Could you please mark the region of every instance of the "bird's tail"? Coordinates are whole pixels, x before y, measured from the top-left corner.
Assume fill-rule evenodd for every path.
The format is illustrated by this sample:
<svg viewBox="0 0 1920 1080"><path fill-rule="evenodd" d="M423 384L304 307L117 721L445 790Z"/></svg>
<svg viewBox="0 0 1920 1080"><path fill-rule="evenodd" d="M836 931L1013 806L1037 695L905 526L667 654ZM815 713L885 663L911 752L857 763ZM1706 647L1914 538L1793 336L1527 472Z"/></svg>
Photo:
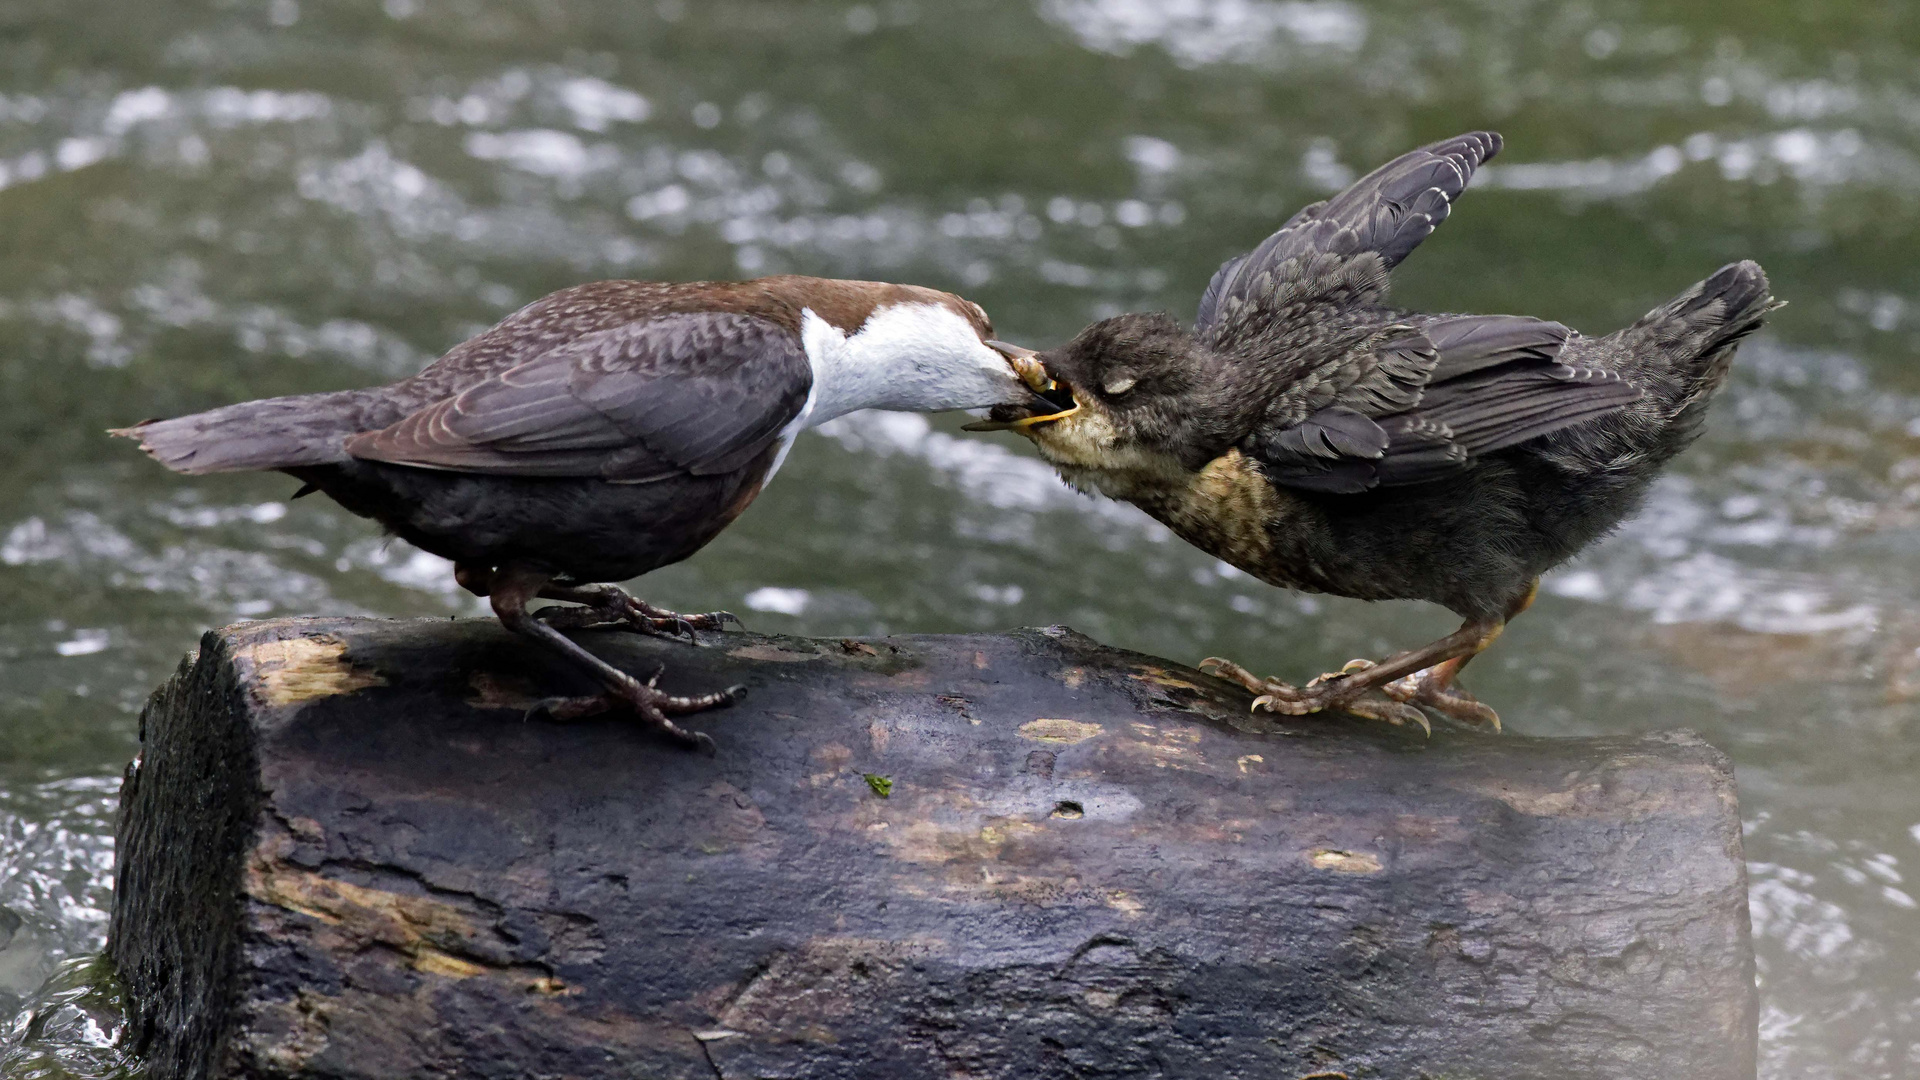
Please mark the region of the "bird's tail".
<svg viewBox="0 0 1920 1080"><path fill-rule="evenodd" d="M1608 421L1586 425L1565 439L1561 450L1577 460L1581 472L1604 473L1646 463L1661 465L1684 449L1699 435L1710 400L1726 379L1738 343L1761 326L1767 313L1780 305L1771 297L1767 275L1756 262L1742 261L1724 267L1621 331L1596 339L1574 339L1562 356L1563 362L1612 369L1643 390L1641 399Z"/></svg>
<svg viewBox="0 0 1920 1080"><path fill-rule="evenodd" d="M1627 354L1619 368L1622 375L1646 388L1648 408L1663 422L1664 437L1654 455L1663 457L1678 453L1697 436L1710 400L1724 382L1739 342L1762 326L1766 314L1781 305L1773 299L1765 271L1752 260L1729 264L1619 333Z"/></svg>
<svg viewBox="0 0 1920 1080"><path fill-rule="evenodd" d="M142 450L173 471L188 474L280 469L348 461L343 442L351 434L383 426L376 391L351 390L250 401L173 419L151 420L126 428L112 429L111 434L138 440Z"/></svg>

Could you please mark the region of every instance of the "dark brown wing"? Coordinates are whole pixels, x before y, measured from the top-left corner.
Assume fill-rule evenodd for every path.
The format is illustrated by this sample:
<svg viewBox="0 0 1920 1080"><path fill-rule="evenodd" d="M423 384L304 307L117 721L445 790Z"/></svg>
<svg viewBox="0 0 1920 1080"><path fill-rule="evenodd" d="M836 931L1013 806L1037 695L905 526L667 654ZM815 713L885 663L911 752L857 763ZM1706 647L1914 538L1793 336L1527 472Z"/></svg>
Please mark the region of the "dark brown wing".
<svg viewBox="0 0 1920 1080"><path fill-rule="evenodd" d="M1415 328L1384 308L1390 271L1442 221L1480 163L1500 150L1499 135L1475 131L1407 153L1373 171L1330 200L1303 209L1251 253L1222 267L1203 297L1195 333L1203 345L1245 370L1244 380L1266 405L1261 427L1277 430L1301 424L1319 410L1337 407L1373 417L1413 407L1432 376L1438 352Z"/></svg>
<svg viewBox="0 0 1920 1080"><path fill-rule="evenodd" d="M598 478L636 484L682 474L717 474L739 469L764 452L802 409L811 387L811 370L799 341L789 331L763 318L729 313L672 314L584 335L411 414L385 429L352 437L345 447L353 457L432 468L502 475Z"/></svg>
<svg viewBox="0 0 1920 1080"><path fill-rule="evenodd" d="M1429 377L1414 407L1391 410L1349 398L1310 413L1297 424L1259 428L1246 440L1242 450L1259 459L1276 485L1343 494L1437 480L1463 469L1475 458L1626 407L1641 396L1641 390L1612 371L1561 364L1557 356L1572 332L1560 323L1515 316L1468 316L1423 319L1421 328L1434 356Z"/></svg>
<svg viewBox="0 0 1920 1080"><path fill-rule="evenodd" d="M1445 219L1479 165L1499 152L1503 142L1496 132L1470 132L1411 151L1374 170L1332 198L1303 208L1253 251L1224 263L1203 293L1196 318L1196 331L1207 331L1240 304L1259 301L1281 278L1300 278L1302 267L1289 267L1287 263L1334 255L1343 260L1372 253L1381 276L1400 262ZM1317 272L1333 277L1331 266Z"/></svg>

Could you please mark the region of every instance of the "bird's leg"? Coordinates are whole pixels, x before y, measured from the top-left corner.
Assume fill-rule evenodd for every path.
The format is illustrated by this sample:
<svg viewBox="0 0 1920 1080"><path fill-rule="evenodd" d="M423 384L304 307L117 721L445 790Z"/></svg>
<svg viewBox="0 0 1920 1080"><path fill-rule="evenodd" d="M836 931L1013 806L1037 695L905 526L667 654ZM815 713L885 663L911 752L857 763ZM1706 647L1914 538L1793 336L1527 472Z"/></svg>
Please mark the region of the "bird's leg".
<svg viewBox="0 0 1920 1080"><path fill-rule="evenodd" d="M673 722L669 716L693 713L734 703L745 691L738 686L716 693L693 696L673 696L657 689L658 672L645 683L603 661L527 610L527 602L543 594L551 579L551 574L528 567L511 565L494 570L488 583L492 607L503 625L511 631L533 639L587 670L607 688L607 693L591 697L550 699L535 708L563 721L625 705L635 711L650 725L690 747L714 753L714 743L704 733L688 731Z"/></svg>
<svg viewBox="0 0 1920 1080"><path fill-rule="evenodd" d="M1257 696L1253 708L1290 713L1295 710L1278 705L1281 700L1300 700L1305 691L1275 679L1264 679L1224 658L1211 657L1201 662L1201 669L1241 685ZM1341 711L1364 718L1382 720L1397 726L1412 723L1430 734L1430 724L1419 708L1398 701L1376 690L1363 693L1336 706ZM1338 675L1329 673L1308 684L1309 690ZM1355 661L1344 670L1360 670L1365 661ZM1303 708L1302 712L1319 710Z"/></svg>
<svg viewBox="0 0 1920 1080"><path fill-rule="evenodd" d="M546 607L533 612L535 617L558 629L624 628L649 633L695 637L696 630L721 630L726 622L741 623L732 613L723 611L685 615L655 607L612 585L562 586L548 583L537 591L540 598L567 601L581 607ZM494 586L496 571L488 566L461 563L455 566L455 580L465 589L479 596L487 596Z"/></svg>
<svg viewBox="0 0 1920 1080"><path fill-rule="evenodd" d="M621 628L661 635L683 635L693 641L698 630L721 630L728 621L739 624L739 618L726 611L684 614L657 608L612 585L562 586L549 584L538 591L541 598L572 602L580 607L544 607L534 615L551 626L562 629Z"/></svg>
<svg viewBox="0 0 1920 1080"><path fill-rule="evenodd" d="M1539 581L1536 577L1525 593L1508 607L1501 625L1472 652L1443 662L1433 667L1396 680L1382 688L1387 695L1400 702L1422 706L1464 723L1491 726L1496 732L1502 728L1497 712L1454 684L1459 672L1497 637L1507 623L1530 607L1539 592Z"/></svg>
<svg viewBox="0 0 1920 1080"><path fill-rule="evenodd" d="M1396 701L1429 709L1463 723L1488 726L1497 732L1501 730L1501 721L1495 710L1479 701L1465 690L1452 685L1459 672L1478 652L1446 660L1433 667L1391 682L1381 688L1384 694Z"/></svg>
<svg viewBox="0 0 1920 1080"><path fill-rule="evenodd" d="M1476 652L1497 636L1505 621L1498 617L1468 619L1457 631L1421 648L1401 653L1381 662L1353 661L1339 672L1319 676L1302 688L1274 680L1263 680L1219 657L1208 658L1199 665L1243 685L1258 695L1252 707L1292 715L1303 715L1331 709L1402 723L1412 720L1419 709L1396 701L1378 690L1386 684L1460 656ZM1424 717L1415 722L1427 728ZM1404 712L1388 707L1397 704Z"/></svg>

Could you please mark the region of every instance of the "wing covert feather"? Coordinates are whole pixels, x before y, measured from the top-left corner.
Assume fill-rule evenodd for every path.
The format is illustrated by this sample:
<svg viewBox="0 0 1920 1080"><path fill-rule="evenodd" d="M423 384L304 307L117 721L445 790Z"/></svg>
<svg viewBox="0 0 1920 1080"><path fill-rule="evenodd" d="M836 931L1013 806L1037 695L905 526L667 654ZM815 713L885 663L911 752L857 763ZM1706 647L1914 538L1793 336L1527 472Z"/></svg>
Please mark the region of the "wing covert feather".
<svg viewBox="0 0 1920 1080"><path fill-rule="evenodd" d="M1311 412L1296 425L1258 430L1242 445L1245 451L1262 461L1273 483L1305 490L1346 493L1439 480L1460 470L1474 459L1621 409L1639 398L1642 390L1613 371L1561 363L1557 358L1572 332L1562 324L1518 316L1451 316L1420 320L1423 341L1430 343L1434 358L1428 379L1411 407L1381 408L1375 399L1349 396Z"/></svg>
<svg viewBox="0 0 1920 1080"><path fill-rule="evenodd" d="M1238 303L1260 303L1260 294L1289 274L1285 264L1318 254L1338 256L1343 260L1369 255L1377 257L1381 280L1448 216L1453 201L1462 193L1479 165L1499 152L1503 140L1494 132L1471 132L1410 151L1377 168L1330 199L1305 207L1251 252L1228 261L1217 271L1202 296L1195 323L1197 331L1206 331L1225 318Z"/></svg>
<svg viewBox="0 0 1920 1080"><path fill-rule="evenodd" d="M354 437L346 447L352 456L407 465L502 475L590 477L628 483L732 471L764 452L805 403L812 375L800 343L780 326L756 316L712 312L673 314L586 334L413 413L387 428Z"/></svg>

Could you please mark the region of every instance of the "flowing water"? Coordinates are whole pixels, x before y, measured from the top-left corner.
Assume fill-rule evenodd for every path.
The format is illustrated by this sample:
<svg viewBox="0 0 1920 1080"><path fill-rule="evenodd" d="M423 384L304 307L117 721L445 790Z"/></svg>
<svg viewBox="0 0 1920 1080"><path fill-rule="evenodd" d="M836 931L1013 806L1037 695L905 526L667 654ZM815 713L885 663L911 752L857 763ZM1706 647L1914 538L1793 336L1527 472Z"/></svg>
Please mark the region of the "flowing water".
<svg viewBox="0 0 1920 1080"><path fill-rule="evenodd" d="M563 285L611 276L686 279L788 271L911 281L959 290L991 310L1003 337L1043 347L1122 309L1165 308L1188 318L1211 269L1306 203L1400 150L1479 125L1503 131L1509 148L1398 276L1398 298L1425 309L1524 312L1606 332L1736 257L1760 259L1789 306L1748 346L1703 438L1620 533L1550 578L1542 600L1471 673L1470 685L1523 733L1579 735L1690 726L1733 755L1739 771L1762 990L1763 1077L1920 1076L1920 323L1920 14L1891 3L1351 2L1336 0L898 0L861 4L739 0L8 0L0 6L0 828L0 1075L120 1075L111 982L94 963L109 902L114 797L144 697L206 628L265 615L477 613L446 568L277 476L173 478L101 429L251 397L363 385L405 373L518 305ZM1293 675L1425 640L1452 625L1444 611L1283 594L1200 555L1133 510L1072 494L1010 437L959 435L960 418L862 414L801 440L778 483L707 551L646 579L645 596L676 607L733 607L757 629L823 634L985 630L1062 621L1110 642L1191 661L1216 652Z"/></svg>

